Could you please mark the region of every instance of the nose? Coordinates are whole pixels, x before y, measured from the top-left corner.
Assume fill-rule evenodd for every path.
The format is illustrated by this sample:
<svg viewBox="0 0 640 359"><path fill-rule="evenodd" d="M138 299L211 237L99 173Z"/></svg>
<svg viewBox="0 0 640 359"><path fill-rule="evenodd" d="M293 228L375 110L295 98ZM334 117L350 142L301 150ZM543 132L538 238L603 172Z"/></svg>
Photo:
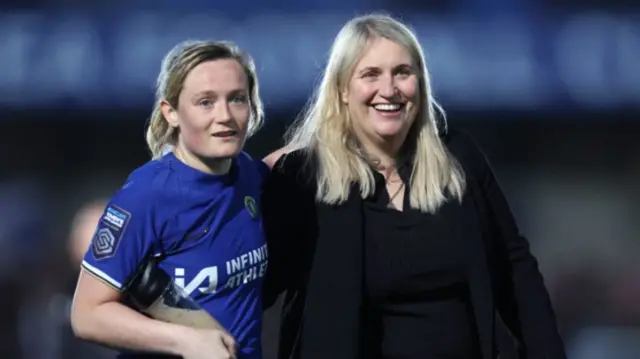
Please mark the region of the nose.
<svg viewBox="0 0 640 359"><path fill-rule="evenodd" d="M226 122L231 121L232 117L228 102L226 101L220 101L220 103L216 105L216 110L214 113L214 117L216 122Z"/></svg>
<svg viewBox="0 0 640 359"><path fill-rule="evenodd" d="M395 84L394 77L392 76L385 76L381 78L380 82L380 86L378 91L381 96L388 98L394 97L395 96L397 92L397 88Z"/></svg>

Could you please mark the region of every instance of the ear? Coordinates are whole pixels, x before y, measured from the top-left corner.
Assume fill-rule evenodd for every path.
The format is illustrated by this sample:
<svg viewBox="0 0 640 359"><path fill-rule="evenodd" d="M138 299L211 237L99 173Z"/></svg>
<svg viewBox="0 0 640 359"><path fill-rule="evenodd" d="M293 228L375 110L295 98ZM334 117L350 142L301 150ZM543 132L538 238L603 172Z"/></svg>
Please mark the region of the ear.
<svg viewBox="0 0 640 359"><path fill-rule="evenodd" d="M341 94L341 100L344 104L348 104L348 98L349 92L347 87L345 86L342 90L340 96Z"/></svg>
<svg viewBox="0 0 640 359"><path fill-rule="evenodd" d="M162 100L160 107L163 115L170 127L177 128L179 124L178 117L178 115L176 111L166 100Z"/></svg>

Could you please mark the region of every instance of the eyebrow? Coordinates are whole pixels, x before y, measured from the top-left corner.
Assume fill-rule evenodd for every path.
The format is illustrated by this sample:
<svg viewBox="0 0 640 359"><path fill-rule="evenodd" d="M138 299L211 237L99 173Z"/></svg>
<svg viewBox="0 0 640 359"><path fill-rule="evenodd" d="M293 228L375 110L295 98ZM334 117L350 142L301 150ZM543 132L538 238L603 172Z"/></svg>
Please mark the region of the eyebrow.
<svg viewBox="0 0 640 359"><path fill-rule="evenodd" d="M221 95L218 92L210 90L204 90L206 91L201 91L193 95L193 98L196 98L204 96L210 96L212 95L217 96ZM243 95L247 95L248 91L247 89L242 88L238 88L227 92L226 96L230 96L229 95L233 96L241 94Z"/></svg>
<svg viewBox="0 0 640 359"><path fill-rule="evenodd" d="M378 66L368 66L358 71L359 75L367 72L372 71L380 72L381 68ZM413 66L410 64L406 63L402 63L393 67L392 71L396 71L400 69L408 69L413 70Z"/></svg>

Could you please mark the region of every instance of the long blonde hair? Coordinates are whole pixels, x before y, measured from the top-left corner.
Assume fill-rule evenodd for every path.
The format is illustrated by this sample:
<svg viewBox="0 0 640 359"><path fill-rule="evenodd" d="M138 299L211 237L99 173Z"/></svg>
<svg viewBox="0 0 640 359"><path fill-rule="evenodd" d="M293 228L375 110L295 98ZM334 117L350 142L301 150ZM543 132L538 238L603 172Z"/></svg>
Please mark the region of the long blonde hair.
<svg viewBox="0 0 640 359"><path fill-rule="evenodd" d="M255 133L262 125L264 120L264 114L263 105L259 93L259 88L255 65L251 57L239 49L234 43L226 41L186 41L178 44L170 50L163 60L156 84L155 102L149 122L146 134L147 144L153 158L161 157L168 146L175 146L177 139L177 133L168 123L161 111L161 103L164 99L174 108L178 108L178 101L185 79L192 69L203 62L222 59L233 59L239 62L245 71L249 88L250 120L247 134L248 138Z"/></svg>
<svg viewBox="0 0 640 359"><path fill-rule="evenodd" d="M334 41L324 74L313 97L288 134L286 148L290 150L301 149L317 156L318 166L316 200L328 204L338 204L347 201L352 183L358 183L362 198L370 196L375 190L375 181L371 167L361 154L359 142L354 133L348 111L340 96L342 89L346 86L367 45L375 38L386 38L404 47L411 55L418 70L420 97L417 116L404 144L411 148L414 154L410 187L410 206L425 213L435 213L447 199L447 194L461 202L465 189L465 175L458 161L449 153L439 137L436 122L438 113L444 117L444 112L433 96L423 51L415 35L407 26L387 15L374 14L354 18L345 24Z"/></svg>

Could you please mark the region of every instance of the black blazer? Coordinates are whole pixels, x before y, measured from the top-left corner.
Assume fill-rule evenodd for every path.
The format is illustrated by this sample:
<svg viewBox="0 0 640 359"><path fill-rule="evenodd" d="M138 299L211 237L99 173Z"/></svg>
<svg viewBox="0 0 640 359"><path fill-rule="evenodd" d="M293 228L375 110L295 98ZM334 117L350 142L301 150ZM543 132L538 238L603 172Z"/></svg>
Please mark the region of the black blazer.
<svg viewBox="0 0 640 359"><path fill-rule="evenodd" d="M265 185L262 205L269 252L269 263L265 284L265 304L270 307L281 293L285 293L281 322L279 359L358 359L362 357L360 327L363 278L363 249L362 203L357 185L353 186L349 201L336 207L315 202L315 168L313 156L297 151L284 156L278 161ZM438 213L450 226L452 240L463 241L460 250L466 259L471 300L477 326L483 359L495 359L500 348L502 358L510 358L498 343L497 325L502 321L517 341L520 358L539 359L566 359L551 303L535 258L531 254L528 241L520 234L505 198L483 153L470 136L451 129L443 138L446 147L460 162L467 177L467 189L463 202Z"/></svg>

